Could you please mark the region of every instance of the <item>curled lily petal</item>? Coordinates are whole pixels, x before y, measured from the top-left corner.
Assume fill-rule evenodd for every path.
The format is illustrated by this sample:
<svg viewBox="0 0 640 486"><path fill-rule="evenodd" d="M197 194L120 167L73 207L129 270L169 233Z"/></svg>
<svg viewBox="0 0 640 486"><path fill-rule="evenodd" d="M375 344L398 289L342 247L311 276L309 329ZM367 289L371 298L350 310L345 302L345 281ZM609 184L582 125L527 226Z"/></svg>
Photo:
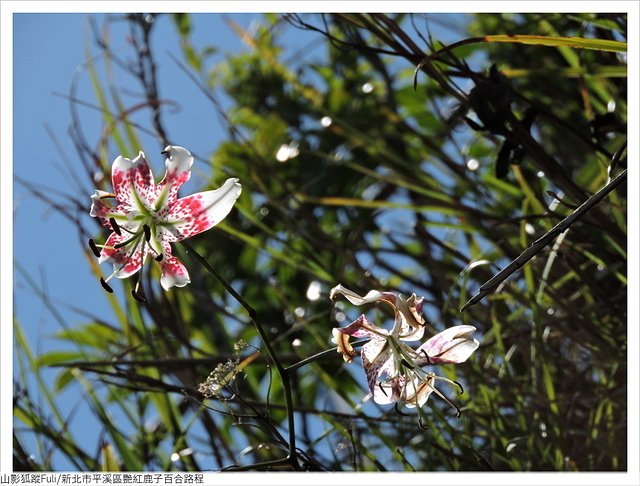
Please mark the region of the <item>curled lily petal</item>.
<svg viewBox="0 0 640 486"><path fill-rule="evenodd" d="M183 287L191 282L188 272L184 266L171 252L171 248L169 243L163 243L163 258L160 264L162 271L161 280L161 284L165 291L173 287Z"/></svg>
<svg viewBox="0 0 640 486"><path fill-rule="evenodd" d="M171 205L177 198L178 189L189 180L191 174L190 169L193 163L193 157L187 149L179 146L168 146L161 152L168 157L165 162L166 172L164 178L157 186L157 191L156 210L159 210L167 205Z"/></svg>
<svg viewBox="0 0 640 486"><path fill-rule="evenodd" d="M351 362L356 353L350 343L348 338L353 337L359 338L366 337L377 337L382 330L378 329L366 319L365 315L361 315L360 317L350 324L342 328L334 328L332 331L333 336L332 340L338 347L337 351L343 355L343 359L347 362Z"/></svg>
<svg viewBox="0 0 640 486"><path fill-rule="evenodd" d="M92 204L90 210L90 216L95 217L99 217L105 226L108 226L108 218L111 216L107 216L112 206L106 204L105 200L111 197L115 197L115 194L100 190L96 190L94 194L91 197Z"/></svg>
<svg viewBox="0 0 640 486"><path fill-rule="evenodd" d="M401 297L396 300L397 310L397 320L400 320L394 326L394 330L396 334L400 339L410 341L419 340L423 337L425 329L425 321L422 315L422 311L423 297L418 298L414 293L406 300Z"/></svg>
<svg viewBox="0 0 640 486"><path fill-rule="evenodd" d="M382 292L375 290L371 290L363 297L340 284L330 290L330 297L333 301L339 294L343 296L350 302L355 305L360 305L378 302L384 302L391 306L394 310L395 318L394 327L390 334L404 340L416 340L421 339L424 333L425 320L422 316L422 298L417 298L414 293L407 301L400 295L390 292Z"/></svg>
<svg viewBox="0 0 640 486"><path fill-rule="evenodd" d="M198 234L209 229L217 224L227 216L241 193L241 186L237 178L230 178L219 189L195 194L176 200L174 204L169 205L159 213L159 217L168 223L167 230L167 237L169 241L178 241Z"/></svg>
<svg viewBox="0 0 640 486"><path fill-rule="evenodd" d="M471 335L476 331L475 327L467 325L462 325L449 328L432 337L417 350L419 357L417 361L419 364L430 363L434 364L439 363L462 363L478 348L479 342Z"/></svg>
<svg viewBox="0 0 640 486"><path fill-rule="evenodd" d="M349 341L349 336L343 333L337 328L333 328L332 333L333 337L332 340L337 346L337 352L341 353L343 357L344 361L350 363L357 354L351 345Z"/></svg>
<svg viewBox="0 0 640 486"><path fill-rule="evenodd" d="M390 292L382 292L374 290L370 291L363 297L356 293L339 284L330 290L330 299L334 301L337 295L342 295L354 305L360 305L382 301L386 302L395 307L396 295Z"/></svg>

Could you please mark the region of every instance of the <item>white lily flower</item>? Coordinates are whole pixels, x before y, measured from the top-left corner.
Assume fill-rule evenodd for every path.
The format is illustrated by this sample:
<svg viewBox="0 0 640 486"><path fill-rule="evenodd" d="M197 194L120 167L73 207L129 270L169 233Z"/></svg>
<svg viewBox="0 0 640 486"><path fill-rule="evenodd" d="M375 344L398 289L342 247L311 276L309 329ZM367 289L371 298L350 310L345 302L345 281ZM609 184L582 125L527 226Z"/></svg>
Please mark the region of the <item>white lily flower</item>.
<svg viewBox="0 0 640 486"><path fill-rule="evenodd" d="M149 254L159 263L162 271L161 284L165 290L186 285L191 281L184 265L172 253L170 243L191 237L209 229L217 224L227 216L242 191L238 178L229 178L220 189L202 192L178 199L177 193L180 186L190 178L193 157L187 149L177 146L169 146L161 153L166 155L166 172L162 181L156 184L143 151L133 160L118 156L113 163L111 175L114 193L97 190L91 197L92 202L90 215L99 218L103 225L112 230L104 245L96 245L91 239L89 244L100 263L113 262L114 272L105 279L101 278L102 285L108 292L112 291L107 282L112 278L126 278L138 272ZM105 202L115 197L115 205L109 205Z"/></svg>
<svg viewBox="0 0 640 486"><path fill-rule="evenodd" d="M424 336L425 322L422 316L422 299L413 294L407 300L398 294L373 290L363 297L339 284L329 292L331 300L340 294L355 305L383 302L394 308L394 325L391 331L375 325L363 315L345 327L332 329L333 342L337 344L337 351L342 354L345 361L351 362L356 354L350 342L350 337L371 339L362 346L361 353L362 361L370 393L376 403L385 404L402 401L409 407L421 406L425 404L430 394L434 392L459 411L446 397L436 389L434 384L437 379L453 383L462 388L458 383L423 370L421 366L445 363L463 363L478 348L479 342L472 336L476 327L465 325L452 327L432 337L417 349L413 349L405 342L419 340Z"/></svg>

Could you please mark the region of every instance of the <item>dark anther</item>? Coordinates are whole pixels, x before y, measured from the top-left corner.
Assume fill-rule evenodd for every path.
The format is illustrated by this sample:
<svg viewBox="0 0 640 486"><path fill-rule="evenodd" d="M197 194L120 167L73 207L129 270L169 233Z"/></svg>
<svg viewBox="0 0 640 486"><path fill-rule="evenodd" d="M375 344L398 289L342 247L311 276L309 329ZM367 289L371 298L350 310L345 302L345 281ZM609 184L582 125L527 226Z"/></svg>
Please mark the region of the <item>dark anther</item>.
<svg viewBox="0 0 640 486"><path fill-rule="evenodd" d="M427 353L424 349L421 349L420 352L421 353L423 354L427 361L427 364L431 364L431 362L430 358Z"/></svg>
<svg viewBox="0 0 640 486"><path fill-rule="evenodd" d="M415 367L409 363L403 358L401 358L401 364L402 364L406 367L411 369L415 369Z"/></svg>
<svg viewBox="0 0 640 486"><path fill-rule="evenodd" d="M460 408L459 410L456 406L455 408L457 413L456 418L460 418L461 414Z"/></svg>
<svg viewBox="0 0 640 486"><path fill-rule="evenodd" d="M428 428L428 426L423 424L422 417L419 413L418 418L418 425L421 430L427 430Z"/></svg>
<svg viewBox="0 0 640 486"><path fill-rule="evenodd" d="M145 298L136 292L135 289L131 289L131 294L133 298L137 301L141 303L145 303L147 302Z"/></svg>
<svg viewBox="0 0 640 486"><path fill-rule="evenodd" d="M143 229L145 234L145 238L147 242L149 242L151 238L151 230L149 226L145 224L144 226L143 224Z"/></svg>
<svg viewBox="0 0 640 486"><path fill-rule="evenodd" d="M453 383L454 383L459 387L460 391L459 393L462 394L464 393L464 390L461 384L458 382L454 380L453 379Z"/></svg>
<svg viewBox="0 0 640 486"><path fill-rule="evenodd" d="M106 291L109 293L113 293L113 289L107 284L103 277L101 277L100 280L100 282L105 291Z"/></svg>
<svg viewBox="0 0 640 486"><path fill-rule="evenodd" d="M380 389L387 398L388 396L388 395L386 391L384 389L382 385L382 382L378 382L378 385Z"/></svg>
<svg viewBox="0 0 640 486"><path fill-rule="evenodd" d="M159 255L155 257L155 259L157 262L161 262L163 259L163 255L161 252Z"/></svg>
<svg viewBox="0 0 640 486"><path fill-rule="evenodd" d="M407 414L401 411L398 406L398 402L396 401L394 404L394 408L396 412L400 415L405 416L409 416L409 414Z"/></svg>
<svg viewBox="0 0 640 486"><path fill-rule="evenodd" d="M89 246L93 253L96 257L100 257L100 252L95 243L93 240L94 239L89 239L89 243L88 241Z"/></svg>
<svg viewBox="0 0 640 486"><path fill-rule="evenodd" d="M115 219L116 218L111 217L109 220L109 222L111 226L113 231L119 236L121 236L121 231Z"/></svg>

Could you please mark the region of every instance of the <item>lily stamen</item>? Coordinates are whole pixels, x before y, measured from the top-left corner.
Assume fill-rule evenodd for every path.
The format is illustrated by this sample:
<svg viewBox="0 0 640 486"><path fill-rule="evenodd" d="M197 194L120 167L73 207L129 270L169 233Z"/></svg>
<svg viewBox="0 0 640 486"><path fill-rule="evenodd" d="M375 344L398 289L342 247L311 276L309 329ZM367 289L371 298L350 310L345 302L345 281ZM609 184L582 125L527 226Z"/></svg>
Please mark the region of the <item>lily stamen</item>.
<svg viewBox="0 0 640 486"><path fill-rule="evenodd" d="M96 245L93 239L89 239L88 243L91 250L96 257L100 257L100 251Z"/></svg>
<svg viewBox="0 0 640 486"><path fill-rule="evenodd" d="M403 358L400 359L401 364L410 369L413 370L415 369L415 366L414 366L409 363Z"/></svg>
<svg viewBox="0 0 640 486"><path fill-rule="evenodd" d="M430 388L433 393L434 393L444 401L450 406L456 410L457 418L461 417L461 412L459 408L447 397L431 384L436 379L441 379L447 381L452 381L445 378L435 376L431 372L430 376L431 380L429 382L428 380L424 382L426 386Z"/></svg>
<svg viewBox="0 0 640 486"><path fill-rule="evenodd" d="M403 412L399 409L398 403L397 400L394 404L394 408L397 414L404 416L408 416L410 415Z"/></svg>
<svg viewBox="0 0 640 486"><path fill-rule="evenodd" d="M125 240L113 246L114 249L118 249L126 247L128 245L135 240L139 238L140 234L135 234L133 237L127 240Z"/></svg>
<svg viewBox="0 0 640 486"><path fill-rule="evenodd" d="M119 236L121 236L121 231L120 227L117 223L114 217L109 218L109 222L111 225L112 230Z"/></svg>
<svg viewBox="0 0 640 486"><path fill-rule="evenodd" d="M428 426L423 424L422 416L419 412L418 417L418 425L421 430L427 430L428 428Z"/></svg>
<svg viewBox="0 0 640 486"><path fill-rule="evenodd" d="M455 385L460 389L459 394L463 394L464 390L462 386L459 382L444 377L438 376L431 374L431 376L435 379L445 381L451 384Z"/></svg>
<svg viewBox="0 0 640 486"><path fill-rule="evenodd" d="M100 283L101 285L104 289L106 291L109 293L113 293L113 289L108 285L103 277L100 277Z"/></svg>
<svg viewBox="0 0 640 486"><path fill-rule="evenodd" d="M424 354L423 355L426 359L427 360L427 364L431 364L431 360L429 356L425 350L424 349L420 349L420 354Z"/></svg>
<svg viewBox="0 0 640 486"><path fill-rule="evenodd" d="M131 289L131 294L133 298L137 301L141 303L145 303L147 302L145 298L138 293L137 289L138 285L136 283L136 287L135 289Z"/></svg>

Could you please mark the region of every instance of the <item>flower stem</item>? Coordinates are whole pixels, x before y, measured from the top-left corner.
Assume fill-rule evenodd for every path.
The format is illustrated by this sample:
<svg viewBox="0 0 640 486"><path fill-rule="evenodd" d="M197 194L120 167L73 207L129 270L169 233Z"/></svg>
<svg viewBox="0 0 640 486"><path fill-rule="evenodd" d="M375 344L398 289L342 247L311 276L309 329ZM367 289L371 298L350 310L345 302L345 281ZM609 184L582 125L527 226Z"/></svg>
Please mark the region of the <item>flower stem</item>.
<svg viewBox="0 0 640 486"><path fill-rule="evenodd" d="M535 256L560 234L566 230L595 206L614 189L626 180L627 169L624 169L620 174L613 179L596 193L591 196L574 211L541 237L536 240L516 258L504 268L482 285L474 296L470 299L460 308L460 312L477 303L481 300L488 294L497 288L501 283Z"/></svg>
<svg viewBox="0 0 640 486"><path fill-rule="evenodd" d="M316 354L306 358L285 368L285 373L289 374L293 371L312 362L334 353L338 351L337 347L326 350L320 352ZM369 338L365 338L351 343L353 348L359 347L360 345L364 344L370 340Z"/></svg>
<svg viewBox="0 0 640 486"><path fill-rule="evenodd" d="M206 259L202 256L190 245L184 241L180 241L181 245L185 248L186 252L192 255L225 289L247 312L259 334L282 382L289 432L289 449L287 458L284 460L268 461L268 463L252 465L255 467L279 463L288 460L294 470L301 470L297 457L295 442L295 424L293 412L293 404L290 380L290 376L278 359L271 345L268 337L264 329L257 316L256 312L249 303L245 301L243 297L212 267Z"/></svg>

